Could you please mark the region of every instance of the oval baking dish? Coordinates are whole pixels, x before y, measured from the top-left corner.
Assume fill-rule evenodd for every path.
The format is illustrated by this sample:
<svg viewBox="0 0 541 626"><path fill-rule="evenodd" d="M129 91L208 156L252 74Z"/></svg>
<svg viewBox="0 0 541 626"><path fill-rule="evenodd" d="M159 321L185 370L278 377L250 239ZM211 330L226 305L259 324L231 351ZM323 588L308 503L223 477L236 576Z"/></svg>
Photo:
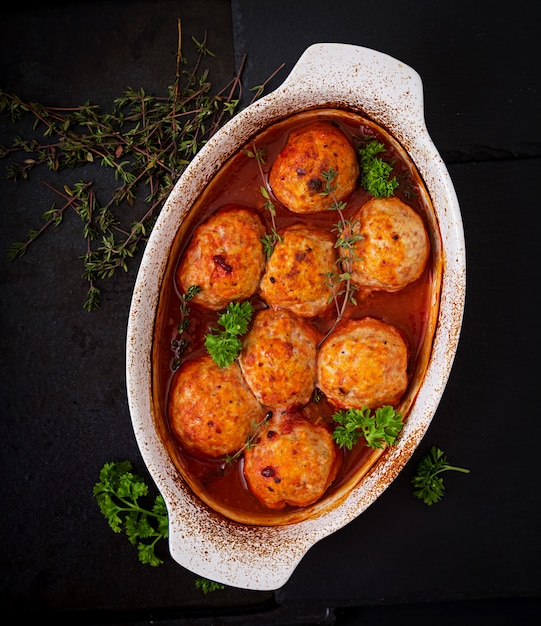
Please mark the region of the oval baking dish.
<svg viewBox="0 0 541 626"><path fill-rule="evenodd" d="M427 131L424 120L422 82L416 71L383 53L347 44L315 44L307 49L281 87L243 110L217 132L194 158L165 203L148 242L135 285L127 332L127 393L134 431L143 459L166 502L169 516L171 556L180 564L199 575L227 585L257 590L275 590L286 582L308 549L361 514L394 480L421 441L439 404L454 360L461 327L465 294L465 255L462 222L458 202L449 174ZM426 335L409 389L400 405L405 420L396 444L375 452L355 473L315 504L274 516L249 516L215 505L186 474L174 452L166 432L163 404L159 398L154 358L164 286L170 280L174 258L178 253L179 232L186 238L195 224L194 212L208 188L232 157L265 131L294 117L324 113L362 117L387 134L390 142L410 160L426 196L424 200L432 253L432 281L428 300L430 312Z"/></svg>

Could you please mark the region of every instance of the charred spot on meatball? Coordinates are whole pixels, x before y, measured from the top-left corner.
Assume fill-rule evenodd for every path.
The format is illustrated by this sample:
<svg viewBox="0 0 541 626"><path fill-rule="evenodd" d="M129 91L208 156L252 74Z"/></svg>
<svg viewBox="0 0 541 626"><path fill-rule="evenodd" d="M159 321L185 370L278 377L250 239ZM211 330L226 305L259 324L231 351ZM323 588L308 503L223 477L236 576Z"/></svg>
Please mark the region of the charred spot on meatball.
<svg viewBox="0 0 541 626"><path fill-rule="evenodd" d="M233 270L232 266L226 263L223 255L215 255L213 258L214 262L218 265L227 273L231 273Z"/></svg>

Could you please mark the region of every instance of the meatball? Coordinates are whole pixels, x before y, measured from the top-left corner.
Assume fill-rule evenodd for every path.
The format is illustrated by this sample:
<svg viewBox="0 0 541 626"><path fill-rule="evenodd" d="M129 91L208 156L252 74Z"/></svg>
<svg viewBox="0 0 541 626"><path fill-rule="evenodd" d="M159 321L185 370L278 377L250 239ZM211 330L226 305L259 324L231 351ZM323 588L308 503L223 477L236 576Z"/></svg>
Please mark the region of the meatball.
<svg viewBox="0 0 541 626"><path fill-rule="evenodd" d="M255 445L246 450L244 457L244 475L250 489L260 502L270 509L282 509L287 505L303 507L312 504L321 498L336 476L339 466L340 457L330 431L322 424L317 424L308 420L301 414L290 415L286 413L271 418L260 431Z"/></svg>
<svg viewBox="0 0 541 626"><path fill-rule="evenodd" d="M262 404L271 407L289 407L302 406L309 401L315 388L316 358L316 339L315 332L301 320L286 310L262 309L255 314L252 327L244 338L243 345L239 358L239 363L249 388Z"/></svg>
<svg viewBox="0 0 541 626"><path fill-rule="evenodd" d="M352 280L367 291L378 290L393 292L400 290L418 279L424 271L430 249L428 234L421 216L397 197L375 198L365 203L353 220L355 233L361 235L354 247L355 258L351 263Z"/></svg>
<svg viewBox="0 0 541 626"><path fill-rule="evenodd" d="M195 230L191 241L180 262L176 275L177 285L181 291L186 292L190 286L197 285L202 289L191 301L212 310L220 310L232 301L247 299L257 291L264 268L265 258L261 238L265 232L265 227L258 213L248 208L237 205L226 205Z"/></svg>
<svg viewBox="0 0 541 626"><path fill-rule="evenodd" d="M263 408L248 388L243 378L239 365L236 361L229 367L220 368L209 356L205 355L184 363L175 375L169 397L169 416L171 428L187 450L206 457L218 457L238 451L245 443L250 433L253 423L259 422L264 414Z"/></svg>
<svg viewBox="0 0 541 626"><path fill-rule="evenodd" d="M359 174L359 167L355 150L346 135L334 125L326 122L319 122L291 133L286 144L273 163L269 176L269 183L274 194L280 203L295 213L312 213L322 211L330 207L334 200L343 201L355 188ZM322 174L332 169L337 174L332 182L335 187L333 195L321 195L325 188L325 183Z"/></svg>
<svg viewBox="0 0 541 626"><path fill-rule="evenodd" d="M276 243L274 250L267 263L260 287L261 296L272 306L288 309L300 317L313 317L323 314L332 304L332 290L328 282L328 275L336 270L337 253L334 246L335 240L331 234L321 230L297 224L289 227L280 233L281 239Z"/></svg>
<svg viewBox="0 0 541 626"><path fill-rule="evenodd" d="M317 362L317 384L332 405L341 408L375 408L387 404L395 405L406 389L408 382L407 370L408 360L408 348L400 332L393 326L379 319L368 317L357 320L350 320L339 327L325 340L320 349Z"/></svg>

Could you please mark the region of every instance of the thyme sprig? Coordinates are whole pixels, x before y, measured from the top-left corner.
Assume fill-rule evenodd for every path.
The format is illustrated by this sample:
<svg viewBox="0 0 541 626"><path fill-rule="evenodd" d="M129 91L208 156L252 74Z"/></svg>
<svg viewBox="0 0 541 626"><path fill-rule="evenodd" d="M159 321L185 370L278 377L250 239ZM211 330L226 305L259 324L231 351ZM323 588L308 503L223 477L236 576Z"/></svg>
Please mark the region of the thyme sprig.
<svg viewBox="0 0 541 626"><path fill-rule="evenodd" d="M202 41L192 37L196 50L196 60L191 68L181 50L181 27L179 19L175 77L164 98L148 94L142 89L128 89L113 102L112 112L104 112L96 105L89 102L77 107L51 107L21 99L0 89L0 111L17 123L28 117L33 121L32 138L15 137L11 146L0 146L0 158L10 157L11 161L6 168L7 178L16 181L28 179L39 167L58 172L83 166L102 166L111 171L115 181L113 190L106 199L96 191L90 179L59 188L41 181L63 199L61 204L54 204L42 214L42 226L29 230L25 240L12 244L6 252L10 260L23 256L34 241L50 228L60 226L68 209L73 209L83 222L84 252L80 255L83 265L83 278L89 283L84 309L93 310L100 306L100 281L111 277L119 270L127 271L129 261L147 240L162 204L192 158L225 121L237 111L242 91L241 77L244 59L235 77L222 89L214 93L207 69L202 69L203 60L215 55L208 49L206 32ZM258 88L254 99L262 93L267 81Z"/></svg>
<svg viewBox="0 0 541 626"><path fill-rule="evenodd" d="M231 464L243 455L245 451L254 447L257 445L257 441L260 432L264 425L273 417L273 411L268 411L258 423L254 422L250 433L242 447L233 454L225 456L225 461L227 464Z"/></svg>
<svg viewBox="0 0 541 626"><path fill-rule="evenodd" d="M191 285L181 297L181 301L179 306L180 316L180 320L177 324L177 334L171 343L171 348L173 352L173 360L171 366L174 372L180 365L182 357L188 347L188 341L184 335L191 322L190 316L191 310L187 303L202 290L199 285Z"/></svg>
<svg viewBox="0 0 541 626"><path fill-rule="evenodd" d="M349 304L357 305L355 294L358 288L352 280L352 263L359 258L355 255L355 245L363 236L355 232L356 220L346 219L344 212L347 203L337 200L335 193L336 188L335 179L338 173L331 168L321 174L325 185L321 195L330 196L333 202L327 209L337 211L339 219L331 231L337 233L335 248L340 248L342 252L337 261L338 272L332 271L326 274L325 281L333 293L331 297L335 304L336 316L332 325L319 345L330 335L342 318Z"/></svg>
<svg viewBox="0 0 541 626"><path fill-rule="evenodd" d="M271 256L275 246L282 238L277 231L276 222L276 207L272 200L268 182L263 170L263 166L265 163L266 154L265 150L256 147L255 143L252 141L252 149L249 148L245 150L246 155L251 158L255 158L258 166L260 176L262 183L260 187L260 192L264 200L263 208L269 213L271 220L271 231L266 233L261 239L266 258Z"/></svg>

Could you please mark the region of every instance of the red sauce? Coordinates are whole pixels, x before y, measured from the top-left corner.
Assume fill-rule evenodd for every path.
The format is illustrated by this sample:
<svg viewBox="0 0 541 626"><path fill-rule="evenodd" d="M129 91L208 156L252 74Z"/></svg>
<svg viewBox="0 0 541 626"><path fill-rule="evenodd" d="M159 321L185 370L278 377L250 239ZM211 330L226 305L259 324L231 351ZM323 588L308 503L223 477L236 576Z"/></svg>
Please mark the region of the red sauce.
<svg viewBox="0 0 541 626"><path fill-rule="evenodd" d="M181 320L181 299L174 282L174 273L193 229L220 207L229 203L239 203L259 209L270 233L271 221L259 188L263 183L256 160L240 150L224 166L192 208L175 241L161 293L156 321L153 354L153 393L158 416L158 428L176 466L195 492L207 503L234 519L274 518L277 522L292 511L270 511L258 502L248 489L242 474L242 460L227 464L224 460L203 460L186 453L169 428L166 411L168 392L174 372L175 353L171 343L179 338L177 326ZM434 215L426 189L415 167L401 147L385 130L357 114L335 110L319 110L296 115L271 126L256 136L246 147L264 149L266 156L263 168L266 176L276 156L283 147L290 132L317 119L332 120L345 132L356 148L361 141L373 136L387 147L383 158L394 165L393 174L401 184L394 194L423 216L431 239L431 253L424 274L414 283L396 293L374 292L366 297L357 297L357 306L349 305L347 317L375 316L393 325L403 332L410 349L409 375L411 383L401 406L405 420L428 360L434 327L441 278L440 243ZM216 322L218 314L190 303L190 325L181 335L188 345L180 360L192 357L205 350L203 344L204 336ZM328 494L354 478L357 472L369 470L367 463L373 463L374 453L361 442L350 451L344 450L342 467ZM276 224L279 229L303 220L331 230L339 219L335 210L306 215L294 214L276 203ZM369 194L359 186L348 199L344 213L347 219L369 199ZM311 320L322 334L333 323L333 317ZM335 410L323 400L318 406L330 420ZM252 300L255 309L266 306L256 295Z"/></svg>

